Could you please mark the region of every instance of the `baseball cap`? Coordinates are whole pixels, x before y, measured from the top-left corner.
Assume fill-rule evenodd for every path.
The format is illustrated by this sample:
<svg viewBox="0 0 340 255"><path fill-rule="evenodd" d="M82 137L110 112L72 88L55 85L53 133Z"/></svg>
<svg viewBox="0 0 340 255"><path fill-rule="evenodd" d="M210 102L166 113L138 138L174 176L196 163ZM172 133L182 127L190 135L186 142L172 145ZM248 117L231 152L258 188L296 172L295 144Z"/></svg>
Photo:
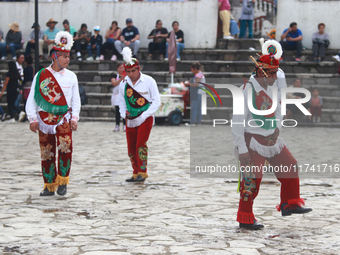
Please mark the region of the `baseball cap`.
<svg viewBox="0 0 340 255"><path fill-rule="evenodd" d="M95 26L94 29L96 31L100 31L100 27L99 26Z"/></svg>
<svg viewBox="0 0 340 255"><path fill-rule="evenodd" d="M31 28L35 28L35 24L34 22ZM39 27L40 27L39 23L38 26Z"/></svg>
<svg viewBox="0 0 340 255"><path fill-rule="evenodd" d="M131 18L127 18L129 19L126 19L126 23L132 23L133 22Z"/></svg>

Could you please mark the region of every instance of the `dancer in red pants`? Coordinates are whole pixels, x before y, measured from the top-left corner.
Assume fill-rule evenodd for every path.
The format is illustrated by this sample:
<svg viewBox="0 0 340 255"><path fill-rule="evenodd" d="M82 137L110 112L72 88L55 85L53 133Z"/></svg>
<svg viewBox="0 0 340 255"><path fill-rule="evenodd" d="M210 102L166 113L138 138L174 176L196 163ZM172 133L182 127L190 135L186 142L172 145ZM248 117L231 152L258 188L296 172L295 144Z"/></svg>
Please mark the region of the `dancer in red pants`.
<svg viewBox="0 0 340 255"><path fill-rule="evenodd" d="M143 182L148 177L147 170L147 163L148 151L147 142L154 122L154 118L153 114L157 111L160 105L160 97L157 85L153 78L140 72L140 67L137 59L133 58L130 48L125 47L122 53L127 76L124 79L119 86L119 107L122 118L126 118L126 133L128 149L128 155L132 164L133 172L132 178L126 179L127 182Z"/></svg>
<svg viewBox="0 0 340 255"><path fill-rule="evenodd" d="M70 61L70 52L73 42L72 36L67 32L59 32L56 36L54 46L50 53L53 61L50 66L39 71L33 79L31 91L28 98L26 106L26 110L30 124L31 131L35 132L39 131L39 139L41 154L42 173L45 185L39 196L52 196L57 188L57 195L65 195L67 192L67 185L69 182L69 175L71 167L72 155L72 131L77 130L77 123L81 106L79 93L77 76L72 72L66 69ZM58 149L58 160L56 163L56 152Z"/></svg>
<svg viewBox="0 0 340 255"><path fill-rule="evenodd" d="M277 209L285 216L295 213L306 213L313 210L309 208L303 208L304 201L300 196L298 170L296 167L297 162L290 152L287 148L283 139L279 136L282 118L281 112L280 97L278 97L276 111L269 115L264 116L255 114L250 111L248 107L248 90L252 90L252 103L255 110L267 110L272 108L273 104L273 91L277 89L276 81L279 64L279 60L282 54L281 44L273 40L269 40L262 46L262 54L256 64L254 75L250 79L243 87L244 101L244 115L234 115L232 121L232 131L235 141L235 151L241 163L240 169L243 174L241 186L239 208L238 207L237 220L241 228L256 230L264 227L262 224L258 223L253 214L253 202L258 194L266 160L269 162L281 184L281 202Z"/></svg>

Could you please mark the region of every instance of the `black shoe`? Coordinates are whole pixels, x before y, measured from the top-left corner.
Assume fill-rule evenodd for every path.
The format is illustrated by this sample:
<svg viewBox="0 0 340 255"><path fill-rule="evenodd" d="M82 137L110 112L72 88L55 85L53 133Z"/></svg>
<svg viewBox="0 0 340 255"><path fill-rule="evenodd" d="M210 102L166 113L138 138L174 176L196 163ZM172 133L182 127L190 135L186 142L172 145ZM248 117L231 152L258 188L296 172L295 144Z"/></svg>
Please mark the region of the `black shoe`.
<svg viewBox="0 0 340 255"><path fill-rule="evenodd" d="M144 178L140 175L138 175L135 180L135 182L144 182L146 178Z"/></svg>
<svg viewBox="0 0 340 255"><path fill-rule="evenodd" d="M40 196L51 196L55 195L55 192L53 192L49 191L47 187L41 192L40 191Z"/></svg>
<svg viewBox="0 0 340 255"><path fill-rule="evenodd" d="M252 224L239 223L239 227L242 228L248 229L251 230L258 230L264 228L264 225L261 224L254 220L254 223Z"/></svg>
<svg viewBox="0 0 340 255"><path fill-rule="evenodd" d="M59 185L57 190L57 194L61 196L62 196L66 195L67 191L67 185Z"/></svg>
<svg viewBox="0 0 340 255"><path fill-rule="evenodd" d="M135 178L133 175L132 177L125 180L127 182L135 182Z"/></svg>
<svg viewBox="0 0 340 255"><path fill-rule="evenodd" d="M281 212L282 216L288 216L292 214L302 214L307 213L312 211L312 208L305 208L294 204L292 208L288 208L284 209L285 206L287 206L287 203L283 203L281 206Z"/></svg>

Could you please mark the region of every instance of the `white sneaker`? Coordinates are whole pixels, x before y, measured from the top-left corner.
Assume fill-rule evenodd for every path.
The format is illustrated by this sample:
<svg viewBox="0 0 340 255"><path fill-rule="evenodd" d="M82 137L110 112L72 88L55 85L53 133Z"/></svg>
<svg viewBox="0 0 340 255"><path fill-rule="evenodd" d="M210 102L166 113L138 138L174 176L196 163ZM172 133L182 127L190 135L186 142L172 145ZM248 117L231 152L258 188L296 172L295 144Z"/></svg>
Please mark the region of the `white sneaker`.
<svg viewBox="0 0 340 255"><path fill-rule="evenodd" d="M80 57L78 57L78 61L82 61L82 58Z"/></svg>
<svg viewBox="0 0 340 255"><path fill-rule="evenodd" d="M16 61L17 58L15 57L13 57L13 61Z"/></svg>
<svg viewBox="0 0 340 255"><path fill-rule="evenodd" d="M176 58L177 62L178 61L182 60L180 58Z"/></svg>
<svg viewBox="0 0 340 255"><path fill-rule="evenodd" d="M0 59L2 60L6 60L7 58L8 57L4 56Z"/></svg>
<svg viewBox="0 0 340 255"><path fill-rule="evenodd" d="M113 55L111 59L111 61L116 61L117 60L117 56L115 55Z"/></svg>
<svg viewBox="0 0 340 255"><path fill-rule="evenodd" d="M7 121L6 122L11 124L15 123L15 119L13 118Z"/></svg>
<svg viewBox="0 0 340 255"><path fill-rule="evenodd" d="M102 55L100 55L99 60L102 61L104 60L104 56Z"/></svg>
<svg viewBox="0 0 340 255"><path fill-rule="evenodd" d="M94 59L91 55L91 57L89 57L85 60L90 61L94 61Z"/></svg>
<svg viewBox="0 0 340 255"><path fill-rule="evenodd" d="M22 122L24 119L26 115L27 114L23 111L21 111L19 115L19 122Z"/></svg>
<svg viewBox="0 0 340 255"><path fill-rule="evenodd" d="M185 123L185 126L190 126L188 127L192 126L196 126L196 124Z"/></svg>
<svg viewBox="0 0 340 255"><path fill-rule="evenodd" d="M321 119L320 117L317 117L317 121L318 123L322 120Z"/></svg>
<svg viewBox="0 0 340 255"><path fill-rule="evenodd" d="M231 39L234 39L234 37L233 37L229 35L230 36L223 36L223 39L229 39L227 40Z"/></svg>
<svg viewBox="0 0 340 255"><path fill-rule="evenodd" d="M164 58L164 61L168 61L169 60L166 56L166 58Z"/></svg>
<svg viewBox="0 0 340 255"><path fill-rule="evenodd" d="M4 113L1 118L1 121L5 121L6 117L6 113Z"/></svg>
<svg viewBox="0 0 340 255"><path fill-rule="evenodd" d="M120 128L117 124L114 130L114 132L119 132L120 130Z"/></svg>
<svg viewBox="0 0 340 255"><path fill-rule="evenodd" d="M125 133L126 129L126 125L123 126L123 130Z"/></svg>
<svg viewBox="0 0 340 255"><path fill-rule="evenodd" d="M335 55L331 58L334 60L338 62L340 62L340 58L339 55Z"/></svg>
<svg viewBox="0 0 340 255"><path fill-rule="evenodd" d="M81 57L81 53L79 52L77 52L77 57Z"/></svg>

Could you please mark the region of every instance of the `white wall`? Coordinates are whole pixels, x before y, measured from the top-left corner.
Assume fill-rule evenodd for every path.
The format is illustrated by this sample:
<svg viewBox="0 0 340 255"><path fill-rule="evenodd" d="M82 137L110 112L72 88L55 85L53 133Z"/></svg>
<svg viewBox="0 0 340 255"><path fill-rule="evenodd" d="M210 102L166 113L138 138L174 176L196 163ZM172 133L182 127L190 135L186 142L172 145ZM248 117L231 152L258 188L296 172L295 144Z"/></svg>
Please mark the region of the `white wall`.
<svg viewBox="0 0 340 255"><path fill-rule="evenodd" d="M187 48L214 48L216 45L217 29L218 9L217 0L205 0L181 2L103 2L92 0L70 0L66 2L39 2L39 23L42 28L46 29L46 23L51 17L58 21L57 28L62 29L62 21L67 18L72 26L79 30L81 23L86 23L91 31L95 25L101 26L101 33L103 36L113 20L116 20L121 28L126 27L125 22L126 18L132 18L135 26L139 29L141 37L141 46L146 48L150 41L147 36L155 26L156 20L161 19L164 27L171 31L172 29L171 25L174 20L178 21L185 35L185 43ZM0 2L0 28L4 31L4 37L9 29L8 24L15 22L18 23L23 34L25 41L27 41L34 19L34 0L28 2Z"/></svg>
<svg viewBox="0 0 340 255"><path fill-rule="evenodd" d="M310 1L288 0L278 0L278 7L276 35L276 39L279 41L284 29L288 28L291 22L296 22L298 27L303 32L303 45L310 49L312 46L312 37L313 33L318 31L316 26L320 23L325 23L326 27L325 31L330 37L330 48L336 49L340 49L340 30L337 26L339 25L339 19L340 1Z"/></svg>

